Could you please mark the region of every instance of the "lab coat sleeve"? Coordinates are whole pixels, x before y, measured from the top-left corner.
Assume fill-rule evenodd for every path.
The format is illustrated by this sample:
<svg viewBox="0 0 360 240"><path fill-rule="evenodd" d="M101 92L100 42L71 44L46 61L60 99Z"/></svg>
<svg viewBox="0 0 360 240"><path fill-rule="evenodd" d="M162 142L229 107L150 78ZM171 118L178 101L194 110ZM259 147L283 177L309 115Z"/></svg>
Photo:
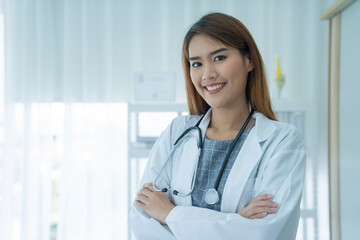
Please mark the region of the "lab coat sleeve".
<svg viewBox="0 0 360 240"><path fill-rule="evenodd" d="M137 240L168 240L175 239L169 228L165 225L161 225L158 221L150 217L144 212L139 208L138 208L133 201L132 206L130 213L130 224L132 231L134 235ZM165 161L166 160L164 156L168 156L171 150L172 144L172 140L173 128L174 120L160 136L155 143L150 153L148 162L143 175L139 189L143 186L144 183L153 182L154 178L157 174Z"/></svg>
<svg viewBox="0 0 360 240"><path fill-rule="evenodd" d="M297 131L293 128L278 145L268 159L265 169L261 177L261 184L255 194L257 196L263 193L269 193L274 195L273 201L277 202L279 206L277 213L269 215L261 219L248 219L243 217L237 213L224 213L202 208L187 206L177 206L171 211L166 220L167 223L173 233L178 240L197 239L228 239L261 240L265 239L272 240L290 240L295 238L300 212L300 203L303 187L305 168L305 154L303 142Z"/></svg>

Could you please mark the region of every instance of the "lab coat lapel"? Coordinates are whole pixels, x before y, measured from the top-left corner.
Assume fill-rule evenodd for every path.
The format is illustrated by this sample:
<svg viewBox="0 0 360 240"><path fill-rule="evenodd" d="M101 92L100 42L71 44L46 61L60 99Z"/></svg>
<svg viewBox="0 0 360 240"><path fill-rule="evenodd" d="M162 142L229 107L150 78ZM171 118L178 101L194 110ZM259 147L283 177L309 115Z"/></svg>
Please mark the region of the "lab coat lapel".
<svg viewBox="0 0 360 240"><path fill-rule="evenodd" d="M235 212L246 183L253 169L257 164L261 157L263 153L261 148L260 143L270 137L276 129L275 125L267 118L260 113L255 113L253 117L256 118L255 128L250 132L239 153L234 163L230 172L224 188L221 205L221 212Z"/></svg>
<svg viewBox="0 0 360 240"><path fill-rule="evenodd" d="M240 198L246 183L252 170L258 161L259 161L262 154L262 151L257 140L255 132L251 131L248 136L241 149L234 163L230 172L224 188L221 205L221 212L235 212Z"/></svg>

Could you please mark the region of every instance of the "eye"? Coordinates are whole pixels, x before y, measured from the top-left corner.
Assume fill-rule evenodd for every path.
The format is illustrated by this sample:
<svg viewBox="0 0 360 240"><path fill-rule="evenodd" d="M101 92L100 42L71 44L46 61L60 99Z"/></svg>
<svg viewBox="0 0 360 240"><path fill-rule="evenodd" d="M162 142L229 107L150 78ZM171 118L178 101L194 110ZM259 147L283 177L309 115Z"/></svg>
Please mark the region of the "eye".
<svg viewBox="0 0 360 240"><path fill-rule="evenodd" d="M194 68L197 68L201 66L201 63L199 62L195 62L190 65Z"/></svg>
<svg viewBox="0 0 360 240"><path fill-rule="evenodd" d="M224 60L228 57L221 55L217 56L214 58L214 60L215 62Z"/></svg>

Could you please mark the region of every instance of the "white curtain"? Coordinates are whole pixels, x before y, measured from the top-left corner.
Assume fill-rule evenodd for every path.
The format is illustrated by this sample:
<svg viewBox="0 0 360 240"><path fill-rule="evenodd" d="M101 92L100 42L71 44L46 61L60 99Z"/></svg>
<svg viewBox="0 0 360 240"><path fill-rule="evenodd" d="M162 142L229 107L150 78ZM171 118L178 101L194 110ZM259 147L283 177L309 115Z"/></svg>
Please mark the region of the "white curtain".
<svg viewBox="0 0 360 240"><path fill-rule="evenodd" d="M0 20L3 24L4 39L0 33L0 56L5 60L0 59L0 239L12 240L75 239L124 239L128 237L127 216L127 113L126 102L132 101L133 81L135 72L171 72L176 74L177 83L176 96L177 101L186 101L181 66L181 46L183 37L190 25L204 14L213 11L225 12L242 20L252 33L262 53L268 73L270 86L273 94L274 83L271 79L275 70L274 54L280 56L283 71L288 78L282 95L289 100L311 102L311 112L323 111L317 100L327 99L319 93L326 82L326 23L319 22L319 17L332 1L278 1L272 0L246 1L228 0L224 1L212 0L191 1L145 0L0 0ZM317 137L317 128L322 127L315 122L308 138ZM318 154L315 147L310 149L310 155L314 160Z"/></svg>
<svg viewBox="0 0 360 240"><path fill-rule="evenodd" d="M31 240L50 239L123 239L127 237L127 211L126 132L127 120L126 109L127 89L132 70L131 65L126 58L128 49L127 45L117 43L118 38L128 39L125 27L128 23L118 20L129 15L117 2L84 1L12 0L3 2L3 7L5 42L0 43L5 46L5 77L2 101L4 112L1 128L4 132L1 160L0 239L27 239ZM121 9L115 20L110 18L117 9ZM116 27L117 31L112 31L111 27Z"/></svg>

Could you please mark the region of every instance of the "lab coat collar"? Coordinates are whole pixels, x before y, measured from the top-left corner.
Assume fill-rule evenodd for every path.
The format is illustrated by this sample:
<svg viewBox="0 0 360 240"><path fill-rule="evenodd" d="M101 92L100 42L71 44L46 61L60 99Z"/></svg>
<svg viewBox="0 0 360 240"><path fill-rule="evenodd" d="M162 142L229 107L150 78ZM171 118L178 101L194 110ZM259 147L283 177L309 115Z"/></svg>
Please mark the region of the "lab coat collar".
<svg viewBox="0 0 360 240"><path fill-rule="evenodd" d="M271 135L275 132L276 128L275 124L269 119L266 116L259 112L255 112L253 116L256 120L255 126L255 130L258 142L260 143L267 140Z"/></svg>
<svg viewBox="0 0 360 240"><path fill-rule="evenodd" d="M211 107L205 114L205 115L199 126L199 127L201 130L203 142L204 142L206 131L210 122L212 110Z"/></svg>

